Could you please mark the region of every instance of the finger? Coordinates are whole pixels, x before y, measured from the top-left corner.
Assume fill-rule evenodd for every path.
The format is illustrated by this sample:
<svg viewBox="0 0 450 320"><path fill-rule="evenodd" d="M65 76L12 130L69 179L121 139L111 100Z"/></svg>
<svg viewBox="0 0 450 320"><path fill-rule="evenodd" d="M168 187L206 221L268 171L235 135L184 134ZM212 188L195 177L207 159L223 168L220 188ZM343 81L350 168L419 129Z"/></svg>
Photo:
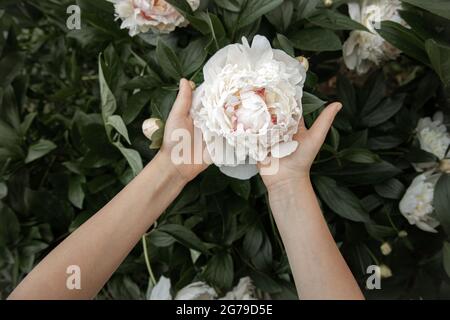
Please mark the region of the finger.
<svg viewBox="0 0 450 320"><path fill-rule="evenodd" d="M312 126L310 130L311 135L320 145L324 142L328 132L330 129L337 114L342 108L342 103L336 102L331 104L327 107L325 109L320 115L317 119Z"/></svg>
<svg viewBox="0 0 450 320"><path fill-rule="evenodd" d="M304 117L302 117L299 122L298 129L296 133L293 138L294 140L299 142L301 135L308 131L307 130L304 120Z"/></svg>
<svg viewBox="0 0 450 320"><path fill-rule="evenodd" d="M180 115L187 116L189 113L192 102L192 89L190 84L188 80L184 79L181 79L179 87L179 91L175 102L172 109L175 114Z"/></svg>

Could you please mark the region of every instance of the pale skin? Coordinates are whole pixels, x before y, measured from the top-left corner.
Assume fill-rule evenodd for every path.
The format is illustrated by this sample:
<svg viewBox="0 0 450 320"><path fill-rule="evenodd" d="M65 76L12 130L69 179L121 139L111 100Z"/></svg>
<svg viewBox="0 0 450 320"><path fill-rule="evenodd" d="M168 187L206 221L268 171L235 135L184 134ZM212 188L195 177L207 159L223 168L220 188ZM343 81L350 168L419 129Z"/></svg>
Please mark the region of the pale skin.
<svg viewBox="0 0 450 320"><path fill-rule="evenodd" d="M141 238L182 190L186 184L207 168L208 164L187 165L189 164L176 165L171 162L171 152L176 143L170 141L171 133L176 129L187 129L193 136L194 126L189 114L192 98L192 90L188 81L182 78L178 96L165 127L165 134L163 146L156 156L133 181L103 208L68 237L36 266L10 295L8 299L93 299ZM307 130L302 122L295 138L301 145L293 155L280 160L280 171L276 175L262 176L268 190L271 207L288 255L295 282L301 299L363 299L363 295L335 243L324 219L309 178L309 170L341 105L333 103L324 110L311 129ZM69 290L66 285L67 277L67 268L73 265L79 266L81 271L81 290Z"/></svg>

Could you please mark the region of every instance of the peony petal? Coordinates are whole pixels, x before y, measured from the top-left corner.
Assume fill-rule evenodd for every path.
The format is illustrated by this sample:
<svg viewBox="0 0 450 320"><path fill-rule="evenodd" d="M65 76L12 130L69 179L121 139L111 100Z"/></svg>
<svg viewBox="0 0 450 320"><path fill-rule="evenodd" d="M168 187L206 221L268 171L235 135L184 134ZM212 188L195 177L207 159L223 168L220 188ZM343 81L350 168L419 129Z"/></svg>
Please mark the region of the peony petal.
<svg viewBox="0 0 450 320"><path fill-rule="evenodd" d="M149 300L172 300L172 297L170 292L171 288L171 284L170 279L167 278L163 276L162 275L158 282L152 290L150 295Z"/></svg>
<svg viewBox="0 0 450 320"><path fill-rule="evenodd" d="M247 180L254 176L258 174L258 170L256 165L252 164L243 164L235 167L227 166L223 166L219 167L220 171L226 175L230 177L235 178L241 180Z"/></svg>
<svg viewBox="0 0 450 320"><path fill-rule="evenodd" d="M228 45L215 53L208 61L205 65L203 69L205 83L213 83L225 65L227 61L228 55L228 51L235 45Z"/></svg>
<svg viewBox="0 0 450 320"><path fill-rule="evenodd" d="M298 146L298 142L296 141L292 141L288 142L280 143L272 147L271 151L271 155L275 158L283 158L295 152Z"/></svg>

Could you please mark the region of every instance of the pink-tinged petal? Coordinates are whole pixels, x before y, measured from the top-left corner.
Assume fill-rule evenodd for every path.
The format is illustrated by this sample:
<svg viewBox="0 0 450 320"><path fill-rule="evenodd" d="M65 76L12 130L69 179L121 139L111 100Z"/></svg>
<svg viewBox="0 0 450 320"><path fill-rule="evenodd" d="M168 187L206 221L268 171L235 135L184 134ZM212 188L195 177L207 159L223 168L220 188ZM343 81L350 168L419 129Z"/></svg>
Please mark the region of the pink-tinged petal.
<svg viewBox="0 0 450 320"><path fill-rule="evenodd" d="M295 152L298 146L298 142L296 141L292 141L288 142L280 143L272 147L271 151L271 155L275 158L283 158Z"/></svg>

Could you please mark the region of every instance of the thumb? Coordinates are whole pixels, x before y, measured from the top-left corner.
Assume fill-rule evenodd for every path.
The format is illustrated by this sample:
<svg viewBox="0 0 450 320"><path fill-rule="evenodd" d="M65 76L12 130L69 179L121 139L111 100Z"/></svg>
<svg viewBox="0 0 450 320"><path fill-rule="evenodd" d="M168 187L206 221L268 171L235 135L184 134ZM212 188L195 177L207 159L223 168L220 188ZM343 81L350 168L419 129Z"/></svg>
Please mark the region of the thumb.
<svg viewBox="0 0 450 320"><path fill-rule="evenodd" d="M323 110L319 117L316 120L310 130L310 132L315 142L321 145L323 144L337 114L342 108L342 103L336 102L331 104Z"/></svg>
<svg viewBox="0 0 450 320"><path fill-rule="evenodd" d="M174 103L172 110L173 113L180 116L187 116L189 113L191 107L192 101L192 88L188 80L184 79L180 79L179 91L176 100Z"/></svg>

